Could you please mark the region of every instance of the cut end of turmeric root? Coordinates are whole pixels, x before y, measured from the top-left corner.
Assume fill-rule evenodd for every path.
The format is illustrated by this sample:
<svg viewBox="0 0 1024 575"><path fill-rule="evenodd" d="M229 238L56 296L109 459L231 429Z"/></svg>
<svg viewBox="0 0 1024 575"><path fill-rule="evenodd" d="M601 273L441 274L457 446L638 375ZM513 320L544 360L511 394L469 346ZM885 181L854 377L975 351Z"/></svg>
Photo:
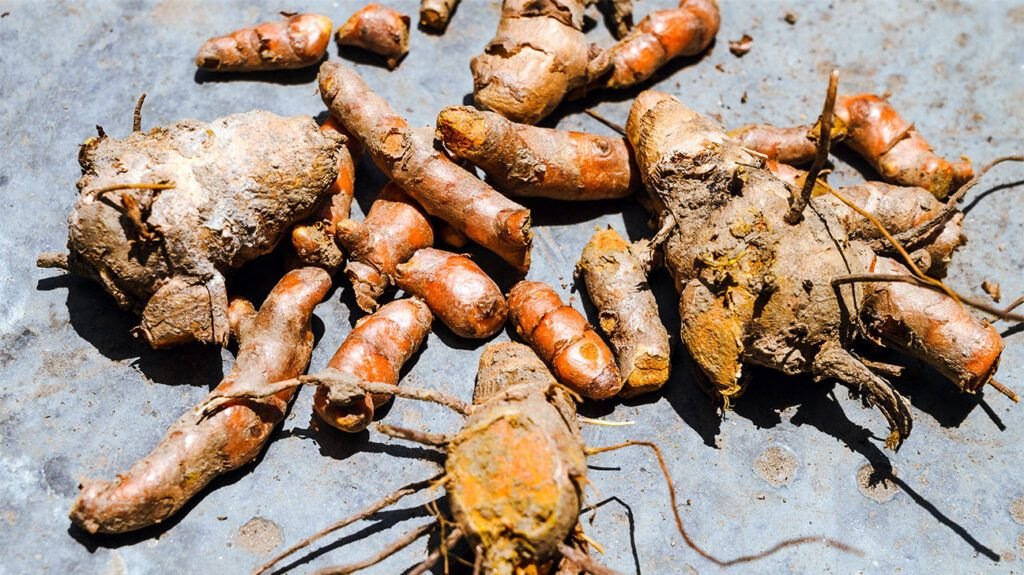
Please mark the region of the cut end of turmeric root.
<svg viewBox="0 0 1024 575"><path fill-rule="evenodd" d="M199 50L195 58L196 65L201 68L214 71L235 72L265 71L302 68L314 65L323 58L326 53L333 27L332 21L325 16L317 14L298 14L278 21L263 23L251 28L240 29L228 35L209 39Z"/></svg>

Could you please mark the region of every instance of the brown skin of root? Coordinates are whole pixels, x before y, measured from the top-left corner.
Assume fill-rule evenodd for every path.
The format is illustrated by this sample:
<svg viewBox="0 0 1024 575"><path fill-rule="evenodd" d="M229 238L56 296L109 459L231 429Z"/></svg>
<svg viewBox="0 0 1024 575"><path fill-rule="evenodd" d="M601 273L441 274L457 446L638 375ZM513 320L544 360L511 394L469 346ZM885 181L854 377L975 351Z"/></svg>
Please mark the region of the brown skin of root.
<svg viewBox="0 0 1024 575"><path fill-rule="evenodd" d="M582 315L572 307L564 305L556 292L549 286L541 282L521 281L512 288L509 294L509 314L517 333L531 346L550 368L558 381L588 399L605 399L613 396L621 390L623 382L612 351Z"/></svg>
<svg viewBox="0 0 1024 575"><path fill-rule="evenodd" d="M494 111L516 122L535 124L551 113L566 96L589 83L605 71L608 61L602 56L592 57L582 28L585 1L581 0L504 0L497 32L482 53L471 60L470 67L474 80L474 100L478 106Z"/></svg>
<svg viewBox="0 0 1024 575"><path fill-rule="evenodd" d="M892 282L865 283L864 304L860 311L860 318L867 335L887 347L897 349L930 365L965 392L974 393L991 380L996 371L1004 345L1002 339L992 325L978 320L968 312L966 308L945 294L908 283ZM893 260L879 257L870 271L879 274L910 274L907 269Z"/></svg>
<svg viewBox="0 0 1024 575"><path fill-rule="evenodd" d="M410 17L395 10L375 3L370 3L351 16L338 30L336 35L339 45L358 47L384 57L389 69L394 69L398 63L409 51L409 35Z"/></svg>
<svg viewBox="0 0 1024 575"><path fill-rule="evenodd" d="M405 119L397 115L385 101L371 91L359 75L350 68L338 63L328 62L321 66L319 79L321 95L333 115L341 119L348 130L362 142L378 167L417 201L429 214L443 219L472 240L496 253L507 262L523 272L529 269L532 240L529 211L508 199L453 162L442 152L435 148L432 133L410 129Z"/></svg>
<svg viewBox="0 0 1024 575"><path fill-rule="evenodd" d="M264 111L232 115L207 123L190 120L117 139L108 137L88 139L79 152L83 175L78 184L80 194L69 220L69 271L97 280L119 305L141 315L140 335L154 347L161 348L194 341L226 345L229 333L224 273L272 250L293 225L308 218L323 200L325 191L337 176L338 135L320 132L309 117L284 118ZM140 206L144 226L160 232L154 241L138 241L137 225L126 223L122 194L130 194Z"/></svg>
<svg viewBox="0 0 1024 575"><path fill-rule="evenodd" d="M448 246L458 249L465 247L469 241L467 237L449 224L443 221L436 222L436 235L440 238L442 242Z"/></svg>
<svg viewBox="0 0 1024 575"><path fill-rule="evenodd" d="M232 338L237 342L242 341L247 335L257 314L257 311L251 301L240 297L236 297L231 300L229 304L227 315L230 326Z"/></svg>
<svg viewBox="0 0 1024 575"><path fill-rule="evenodd" d="M600 82L607 87L616 89L625 88L645 81L663 66L676 57L697 55L705 50L715 38L720 24L719 8L716 0L682 0L677 8L653 12L638 23L628 35L622 39L609 50L612 72Z"/></svg>
<svg viewBox="0 0 1024 575"><path fill-rule="evenodd" d="M943 204L924 188L899 186L878 182L868 182L839 189L842 195L877 218L891 234L897 234L914 228L938 215L943 210ZM962 229L963 214L958 213L943 225L928 235L924 242L906 247L912 251L912 256L919 257L918 266L932 277L944 277L954 251L967 241ZM875 225L833 196L823 196L820 201L830 203L850 237L873 242L876 251L882 253L891 249Z"/></svg>
<svg viewBox="0 0 1024 575"><path fill-rule="evenodd" d="M827 346L845 347L855 329L848 314L859 308L861 287L833 288L831 279L867 270L875 256L864 242L847 238L836 213L819 198L813 198L803 220L792 226L784 219L790 208L791 189L762 167L763 159L752 155L725 135L721 127L665 94L649 91L638 95L626 126L647 189L676 222L663 247L664 261L680 292L681 340L713 385L712 394L727 402L744 390L743 365L750 364L772 368L787 374L812 373L816 356ZM900 438L909 427L893 414L900 397L883 381L873 396Z"/></svg>
<svg viewBox="0 0 1024 575"><path fill-rule="evenodd" d="M728 132L728 136L732 138L744 147L763 154L769 158L783 164L798 165L810 163L814 159L816 148L816 142L807 136L812 128L808 126L782 127L760 124L745 126Z"/></svg>
<svg viewBox="0 0 1024 575"><path fill-rule="evenodd" d="M542 390L558 384L545 363L527 346L514 342L498 342L485 346L479 362L478 372L473 395L473 403L476 405L485 403L493 397L516 385L528 385Z"/></svg>
<svg viewBox="0 0 1024 575"><path fill-rule="evenodd" d="M869 162L887 182L907 186L924 187L940 200L973 177L973 169L968 161L950 162L935 154L928 143L914 127L900 116L886 100L869 93L849 96L840 96L836 104L835 115L846 124L848 136L846 143Z"/></svg>
<svg viewBox="0 0 1024 575"><path fill-rule="evenodd" d="M493 336L504 326L508 311L508 307L500 289L490 277L467 257L431 248L418 250L407 262L397 266L396 283L402 290L422 298L435 316L459 336L474 339L484 339Z"/></svg>
<svg viewBox="0 0 1024 575"><path fill-rule="evenodd" d="M195 58L196 65L203 69L226 72L246 72L304 68L317 64L326 53L333 25L328 17L316 14L299 14L278 21L263 23L251 28L240 29L228 35L209 39L199 50Z"/></svg>
<svg viewBox="0 0 1024 575"><path fill-rule="evenodd" d="M345 271L353 286L357 303L364 311L371 312L377 309L378 300L389 286L393 285L398 265L408 260L417 250L432 246L434 242L433 230L424 212L402 189L392 182L385 185L362 223L351 220L340 221L336 229L338 241L349 255L349 261Z"/></svg>
<svg viewBox="0 0 1024 575"><path fill-rule="evenodd" d="M449 22L452 13L460 0L421 0L419 26L425 29L437 33L443 32L446 28Z"/></svg>
<svg viewBox="0 0 1024 575"><path fill-rule="evenodd" d="M624 380L620 395L628 398L658 390L668 381L670 369L670 345L668 333L661 321L656 301L647 282L647 265L643 260L651 257L650 247L646 242L632 245L624 240L614 229L596 231L584 248L576 269L586 286L587 293L599 312L599 325L608 338L617 359L619 370Z"/></svg>
<svg viewBox="0 0 1024 575"><path fill-rule="evenodd" d="M540 197L564 200L596 200L628 197L639 189L640 181L629 147L624 138L542 128L512 122L497 114L463 106L456 106L443 109L437 120L437 136L456 157L470 162L487 173L487 182L506 195Z"/></svg>
<svg viewBox="0 0 1024 575"><path fill-rule="evenodd" d="M329 362L328 367L353 375L365 381L398 385L401 367L419 349L429 332L432 316L426 305L416 297L391 302L383 306L375 313L360 320ZM367 393L362 402L342 407L329 402L327 386L320 385L317 389L314 399L314 409L321 420L338 429L352 433L362 431L372 421L375 409L390 401L391 396Z"/></svg>
<svg viewBox="0 0 1024 575"><path fill-rule="evenodd" d="M582 442L575 421L575 406L565 392L538 377L539 361L526 346L505 343L488 345L482 354L480 379L499 381L505 390L477 405L464 427L449 445L446 464L446 486L452 514L474 548L479 545L483 555L483 573L546 573L559 558L558 547L572 532L577 523L586 477L586 465ZM495 345L501 346L501 351L490 350Z"/></svg>
<svg viewBox="0 0 1024 575"><path fill-rule="evenodd" d="M71 509L70 518L78 526L91 533L120 533L137 530L163 521L179 510L214 478L244 465L259 454L273 429L282 419L294 388L262 399L240 399L232 401L217 413L204 419L198 409L190 410L170 427L163 441L148 455L112 481L85 481ZM230 393L238 389L257 389L274 382L295 377L306 369L312 352L313 342L310 319L314 308L326 294L331 284L329 275L319 268L304 268L288 272L276 286L242 335L236 362L232 370L212 393Z"/></svg>

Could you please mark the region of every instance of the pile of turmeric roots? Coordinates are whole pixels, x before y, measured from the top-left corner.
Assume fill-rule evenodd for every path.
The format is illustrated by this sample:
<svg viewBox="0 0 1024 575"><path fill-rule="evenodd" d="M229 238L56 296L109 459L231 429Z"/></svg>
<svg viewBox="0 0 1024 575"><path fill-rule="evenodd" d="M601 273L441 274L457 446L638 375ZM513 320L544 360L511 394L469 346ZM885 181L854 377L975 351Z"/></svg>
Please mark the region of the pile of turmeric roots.
<svg viewBox="0 0 1024 575"><path fill-rule="evenodd" d="M926 365L968 394L992 385L1016 401L1016 395L994 379L1004 345L991 320L1024 318L957 293L940 281L964 238L957 203L985 171L939 156L911 123L879 95L838 93L834 75L814 125L724 127L667 92L638 91L621 135L611 137L534 126L568 99L643 84L671 59L703 53L716 37L720 15L716 0L682 0L677 8L650 13L634 26L630 1L601 1L618 41L608 49L588 44L583 28L586 0L504 0L495 37L470 61L475 105L441 109L434 129L413 127L349 65L324 59L334 24L325 15L296 14L210 40L197 51L197 67L235 73L319 66L318 87L329 116L325 122L254 112L142 131L139 100L134 131L120 140L102 132L82 144L78 201L69 219L68 253L43 254L38 263L94 278L123 306L141 317L137 335L159 349L191 342L238 346L234 368L200 405L182 415L148 456L111 480L85 482L71 512L72 522L90 533L126 533L165 521L214 479L258 457L300 385L313 386L318 421L349 434L371 426L376 410L396 395L442 404L467 417L461 431L437 433L378 425L388 435L441 447L448 454L443 474L389 496L356 518L367 516L419 488L443 486L453 519L439 550L411 572L422 573L462 538L476 551L476 573L610 573L592 560L579 520L591 450L579 438L576 403L655 393L670 380L674 354L692 357L698 383L727 410L751 383L751 365L838 382L882 413L890 429L885 445L897 450L912 433L911 409L888 379L906 365ZM531 281L531 212L516 199L536 196L569 202L635 198L650 212L651 236L631 242L612 229L597 230L581 250L575 274L597 312L591 321L544 282ZM485 345L471 402L399 385L403 366L422 345L436 320L464 340L490 340L507 325L520 342ZM409 50L409 16L369 3L336 31L338 43L375 52L393 69ZM311 314L335 284L349 286L363 315L323 371L305 376L313 348ZM225 279L244 264L276 249L285 250L290 267L259 307L227 291ZM880 180L834 189L821 177L832 145L847 145L875 169ZM361 222L350 218L357 162L365 156L389 179ZM681 349L673 350L648 278L667 269L678 293ZM525 279L503 287L461 249L473 242ZM442 33L458 0L422 0L420 27ZM428 524L384 550L393 553L434 527ZM770 550L816 541L853 552L837 541L803 537ZM674 514L685 541L704 557L724 565L691 540ZM374 558L334 570L347 573L374 563ZM345 527L352 517L317 535Z"/></svg>

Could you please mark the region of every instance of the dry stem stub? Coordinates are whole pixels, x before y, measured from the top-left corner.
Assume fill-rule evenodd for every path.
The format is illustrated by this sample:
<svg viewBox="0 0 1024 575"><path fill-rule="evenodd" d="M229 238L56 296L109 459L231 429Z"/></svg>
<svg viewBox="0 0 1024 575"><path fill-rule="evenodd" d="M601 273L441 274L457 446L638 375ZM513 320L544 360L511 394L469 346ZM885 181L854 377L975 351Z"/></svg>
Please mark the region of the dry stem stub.
<svg viewBox="0 0 1024 575"><path fill-rule="evenodd" d="M371 91L359 75L350 68L338 63L328 62L321 66L319 78L321 95L331 112L343 122L347 130L360 140L378 167L417 201L428 213L444 220L471 239L494 252L516 268L525 272L529 267L532 239L529 210L509 200L453 162L441 151L435 148L432 131L410 129L405 119L397 115L385 101Z"/></svg>

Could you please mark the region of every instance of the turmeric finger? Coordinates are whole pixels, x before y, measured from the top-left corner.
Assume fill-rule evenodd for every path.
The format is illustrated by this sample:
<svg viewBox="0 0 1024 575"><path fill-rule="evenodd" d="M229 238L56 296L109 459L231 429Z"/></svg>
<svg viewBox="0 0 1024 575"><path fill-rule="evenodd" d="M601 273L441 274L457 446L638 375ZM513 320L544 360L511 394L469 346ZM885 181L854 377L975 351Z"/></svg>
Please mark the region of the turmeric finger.
<svg viewBox="0 0 1024 575"><path fill-rule="evenodd" d="M941 199L973 177L973 170L969 161L951 162L935 154L928 143L912 124L905 121L885 99L868 93L850 96L839 96L834 114L847 125L847 144L871 164L887 182L908 186L918 186L926 189Z"/></svg>
<svg viewBox="0 0 1024 575"><path fill-rule="evenodd" d="M328 367L353 375L365 381L398 385L401 367L420 347L429 333L432 317L428 307L417 297L387 303L371 315L360 319L329 362ZM373 419L374 410L390 400L390 396L379 394L367 394L361 403L342 407L329 402L327 385L320 385L317 389L314 399L314 409L321 419L334 427L347 432L357 432L365 429Z"/></svg>
<svg viewBox="0 0 1024 575"><path fill-rule="evenodd" d="M371 2L351 16L337 31L337 40L340 45L358 47L384 57L389 70L395 68L399 61L409 52L409 32L410 18L399 11Z"/></svg>
<svg viewBox="0 0 1024 575"><path fill-rule="evenodd" d="M467 257L427 247L416 252L408 262L398 265L395 280L400 288L423 299L434 314L455 333L462 337L477 339L489 338L499 331L504 324L507 316L508 308L500 289L489 276Z"/></svg>
<svg viewBox="0 0 1024 575"><path fill-rule="evenodd" d="M213 479L252 460L260 453L272 430L283 418L294 388L264 398L234 400L212 416L203 419L201 409L192 409L171 426L162 442L148 455L112 481L85 481L69 516L74 523L90 533L124 533L162 522L180 509ZM240 389L258 390L271 383L296 377L306 369L312 352L313 342L310 320L314 308L326 294L331 284L329 275L319 268L301 268L290 272L278 282L247 329L242 331L238 355L233 369L211 394L229 394Z"/></svg>
<svg viewBox="0 0 1024 575"><path fill-rule="evenodd" d="M435 148L432 133L410 129L405 119L397 115L386 102L370 90L361 77L350 68L339 63L327 62L321 66L319 79L321 95L334 116L340 119L348 131L358 138L380 169L407 192L430 214L446 221L469 238L496 253L513 266L524 272L529 269L532 239L529 210L511 201L450 160L443 152Z"/></svg>
<svg viewBox="0 0 1024 575"><path fill-rule="evenodd" d="M421 0L420 9L420 26L428 30L439 33L445 30L459 0Z"/></svg>
<svg viewBox="0 0 1024 575"><path fill-rule="evenodd" d="M659 69L673 59L682 56L693 56L702 52L709 46L719 30L720 18L717 0L682 0L677 8L653 12L647 16L625 37L609 49L612 72L601 82L608 88L624 88L647 80Z"/></svg>
<svg viewBox="0 0 1024 575"><path fill-rule="evenodd" d="M321 207L308 221L293 228L291 235L292 246L301 264L322 267L332 273L343 263L343 256L334 239L336 224L349 217L354 190L355 165L353 148L359 149L353 138L345 133L335 119L329 117L320 128L322 132L335 132L346 136L345 142L338 154L338 176L331 185L327 193L328 198Z"/></svg>
<svg viewBox="0 0 1024 575"><path fill-rule="evenodd" d="M584 0L504 0L497 31L482 53L471 60L470 67L474 80L474 99L476 104L517 122L534 124L550 114L569 93L584 86L602 73L607 61L603 56L592 58L583 30Z"/></svg>
<svg viewBox="0 0 1024 575"><path fill-rule="evenodd" d="M442 110L437 119L437 135L454 155L479 167L487 174L487 181L501 192L514 196L531 196L567 200L595 200L627 197L639 188L639 177L628 145L624 138L542 128L512 122L497 114L463 106L454 106Z"/></svg>
<svg viewBox="0 0 1024 575"><path fill-rule="evenodd" d="M927 363L965 392L974 393L991 380L997 368L1004 344L997 331L989 324L976 319L960 304L946 294L913 284L897 282L864 283L864 300L859 314L867 336L889 347L900 350ZM871 268L871 273L910 275L909 271L895 260L877 257Z"/></svg>
<svg viewBox="0 0 1024 575"><path fill-rule="evenodd" d="M765 155L771 160L790 165L799 165L811 162L815 155L817 144L809 135L812 128L808 126L780 127L764 124L754 124L729 131L727 135L744 147Z"/></svg>
<svg viewBox="0 0 1024 575"><path fill-rule="evenodd" d="M209 39L199 50L195 58L196 65L201 68L216 71L245 72L303 68L314 65L322 59L326 53L333 25L328 17L317 14L299 14L276 21L238 30L228 35Z"/></svg>
<svg viewBox="0 0 1024 575"><path fill-rule="evenodd" d="M652 247L645 242L630 245L614 229L596 231L584 248L577 269L585 284L589 296L599 311L599 326L607 336L614 351L623 381L621 396L632 397L657 390L668 381L670 369L670 346L668 333L661 321L656 301L647 282L647 268Z"/></svg>
<svg viewBox="0 0 1024 575"><path fill-rule="evenodd" d="M522 281L514 285L508 296L509 314L517 333L532 347L551 369L557 380L583 396L592 399L604 399L614 396L624 386L613 353L581 314L572 307L564 305L555 290L543 282Z"/></svg>
<svg viewBox="0 0 1024 575"><path fill-rule="evenodd" d="M348 219L338 223L337 238L349 255L349 261L344 271L352 283L358 306L365 311L372 312L378 307L378 300L386 289L393 284L397 266L410 258L417 250L432 246L434 240L432 228L424 213L401 188L392 182L384 186L378 198L372 205L364 222L360 223Z"/></svg>

